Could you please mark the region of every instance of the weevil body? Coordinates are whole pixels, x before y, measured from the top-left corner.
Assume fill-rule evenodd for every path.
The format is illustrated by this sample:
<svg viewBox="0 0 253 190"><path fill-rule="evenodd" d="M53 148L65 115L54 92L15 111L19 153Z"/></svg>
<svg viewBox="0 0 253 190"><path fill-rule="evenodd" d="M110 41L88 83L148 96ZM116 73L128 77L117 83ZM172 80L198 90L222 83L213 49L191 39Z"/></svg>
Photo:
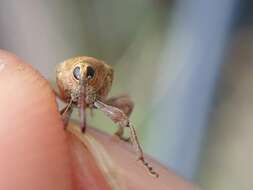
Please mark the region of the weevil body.
<svg viewBox="0 0 253 190"><path fill-rule="evenodd" d="M158 175L149 165L145 160L135 129L129 120L129 116L133 109L133 103L129 97L125 95L107 99L107 96L111 88L113 80L113 69L103 61L95 59L96 58L82 56L69 59L58 65L57 70L57 75L56 79L60 92L59 97L68 104L64 109L60 111L64 122L64 126L66 127L72 112L73 106L77 106L79 110L80 120L80 126L83 133L85 133L86 125L86 117L85 110L87 107L100 110L119 126L119 128L115 134L123 140L130 140L123 137L124 128L128 128L130 131L130 139L138 154L138 158L148 170L150 174L158 177Z"/></svg>

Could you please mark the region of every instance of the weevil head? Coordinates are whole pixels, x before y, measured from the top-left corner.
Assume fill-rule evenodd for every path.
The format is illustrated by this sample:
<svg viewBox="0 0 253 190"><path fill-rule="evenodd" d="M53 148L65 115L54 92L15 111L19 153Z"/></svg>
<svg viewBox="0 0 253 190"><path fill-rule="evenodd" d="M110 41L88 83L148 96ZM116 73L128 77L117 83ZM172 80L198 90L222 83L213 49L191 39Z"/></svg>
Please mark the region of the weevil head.
<svg viewBox="0 0 253 190"><path fill-rule="evenodd" d="M59 88L61 95L63 99L68 100L72 97L72 95L76 93L80 86L80 79L83 79L85 82L86 90L91 94L96 94L97 97L101 99L105 98L110 90L112 84L113 76L113 71L111 67L104 62L91 57L81 56L83 57L77 57L69 59L61 63L57 66L56 77L57 84Z"/></svg>

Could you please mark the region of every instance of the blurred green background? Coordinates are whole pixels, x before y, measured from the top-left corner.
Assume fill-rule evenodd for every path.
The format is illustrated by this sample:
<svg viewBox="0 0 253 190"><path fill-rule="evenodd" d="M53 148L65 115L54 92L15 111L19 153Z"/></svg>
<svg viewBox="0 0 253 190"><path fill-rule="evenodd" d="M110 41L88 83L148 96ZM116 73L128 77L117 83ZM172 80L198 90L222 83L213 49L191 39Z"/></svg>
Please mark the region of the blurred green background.
<svg viewBox="0 0 253 190"><path fill-rule="evenodd" d="M145 151L182 176L205 189L229 190L251 190L253 186L251 178L253 151L252 128L253 120L253 92L252 88L253 76L253 29L253 3L249 0L174 0L109 0L105 1L91 0L53 0L49 1L31 0L24 1L12 0L0 0L0 48L11 51L30 63L50 81L55 81L55 68L57 64L68 58L80 55L92 56L104 60L115 68L115 78L111 95L127 93L131 96L135 103L135 109L131 118L137 129ZM89 118L89 122L94 126L110 133L116 130L116 126L107 118L96 110L94 118Z"/></svg>

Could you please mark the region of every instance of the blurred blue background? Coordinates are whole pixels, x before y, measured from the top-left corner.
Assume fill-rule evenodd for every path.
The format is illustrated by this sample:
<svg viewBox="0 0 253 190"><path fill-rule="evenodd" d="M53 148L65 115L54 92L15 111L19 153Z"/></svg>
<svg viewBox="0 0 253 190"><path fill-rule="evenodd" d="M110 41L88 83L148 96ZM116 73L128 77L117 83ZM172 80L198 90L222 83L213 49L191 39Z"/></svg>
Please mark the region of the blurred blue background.
<svg viewBox="0 0 253 190"><path fill-rule="evenodd" d="M131 118L137 129L145 151L182 176L206 189L252 190L253 184L251 178L253 151L252 129L253 119L253 92L252 88L253 76L253 13L253 2L249 0L138 0L109 0L105 1L75 0L71 1L63 0L40 1L36 0L19 1L15 0L0 0L0 48L11 51L30 63L54 84L56 64L68 58L80 55L92 56L104 60L115 68L115 79L111 95L127 93L132 97L135 103L135 109ZM95 126L110 133L116 130L112 122L100 113L96 113L94 118L88 120Z"/></svg>

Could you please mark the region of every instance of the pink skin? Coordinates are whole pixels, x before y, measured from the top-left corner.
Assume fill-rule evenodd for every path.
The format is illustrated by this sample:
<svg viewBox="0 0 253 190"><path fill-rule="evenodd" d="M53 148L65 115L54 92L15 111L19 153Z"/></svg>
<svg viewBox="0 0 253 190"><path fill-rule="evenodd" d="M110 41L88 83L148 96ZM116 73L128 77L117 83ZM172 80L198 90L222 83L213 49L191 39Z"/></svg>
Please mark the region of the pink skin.
<svg viewBox="0 0 253 190"><path fill-rule="evenodd" d="M85 149L77 140L63 129L63 123L57 108L54 94L51 89L49 84L39 73L12 54L0 50L0 138L0 189L17 190L15 189L26 190L43 190L94 189L110 189L89 151ZM197 189L194 186L172 173L156 162L152 162L153 167L160 173L160 178L156 179L149 176L143 167L135 161L135 155L129 146L122 142L96 130L88 128L88 132L104 146L116 163L121 169L121 178L129 189L164 189L183 190Z"/></svg>

